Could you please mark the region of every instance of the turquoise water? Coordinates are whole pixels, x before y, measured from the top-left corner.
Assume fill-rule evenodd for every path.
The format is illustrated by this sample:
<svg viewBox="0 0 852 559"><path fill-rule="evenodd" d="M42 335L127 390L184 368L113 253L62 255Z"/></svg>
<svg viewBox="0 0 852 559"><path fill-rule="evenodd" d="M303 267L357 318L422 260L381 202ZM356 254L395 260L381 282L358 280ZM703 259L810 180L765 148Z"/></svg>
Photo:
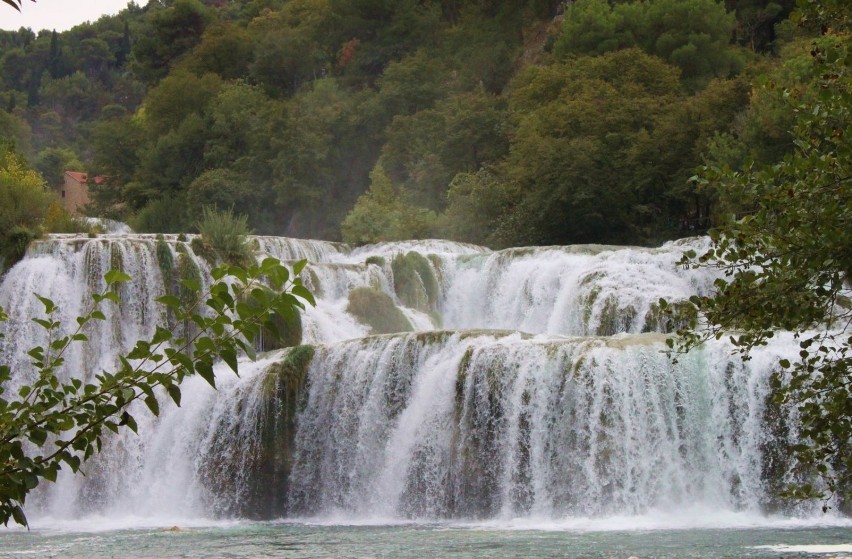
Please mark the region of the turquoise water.
<svg viewBox="0 0 852 559"><path fill-rule="evenodd" d="M823 527L673 530L607 530L603 531L502 529L493 527L424 524L373 526L322 525L303 523L238 523L191 527L172 531L167 528L127 529L98 532L82 532L41 529L0 532L0 558L25 557L79 559L124 558L128 559L203 558L259 558L422 559L435 557L512 559L519 558L646 558L667 559L690 558L852 558L852 528L845 526Z"/></svg>

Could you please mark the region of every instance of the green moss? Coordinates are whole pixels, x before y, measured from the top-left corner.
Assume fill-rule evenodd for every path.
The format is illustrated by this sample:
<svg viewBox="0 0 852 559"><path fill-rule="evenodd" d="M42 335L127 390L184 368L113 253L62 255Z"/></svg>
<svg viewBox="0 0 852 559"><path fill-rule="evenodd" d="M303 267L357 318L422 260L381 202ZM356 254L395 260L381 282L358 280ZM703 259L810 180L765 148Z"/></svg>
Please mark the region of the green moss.
<svg viewBox="0 0 852 559"><path fill-rule="evenodd" d="M174 277L175 264L172 252L168 245L162 238L158 238L156 245L156 255L158 263L162 276L164 285L167 291L170 291L175 280Z"/></svg>
<svg viewBox="0 0 852 559"><path fill-rule="evenodd" d="M201 237L194 237L190 243L190 246L193 252L198 256L202 258L211 266L216 266L219 262L215 250L203 241Z"/></svg>
<svg viewBox="0 0 852 559"><path fill-rule="evenodd" d="M186 252L179 252L177 261L176 272L178 283L176 287L177 294L183 303L189 305L194 304L197 300L198 292L188 289L179 283L183 280L193 281L199 285L203 285L203 280L201 272L196 263Z"/></svg>
<svg viewBox="0 0 852 559"><path fill-rule="evenodd" d="M600 336L611 336L619 333L628 331L638 313L633 306L629 305L622 309L618 307L617 300L613 297L608 297L604 304L595 333Z"/></svg>
<svg viewBox="0 0 852 559"><path fill-rule="evenodd" d="M386 266L386 259L381 256L374 255L367 258L365 262L368 265L373 264L382 267Z"/></svg>
<svg viewBox="0 0 852 559"><path fill-rule="evenodd" d="M678 302L670 303L666 309L661 309L657 302L651 304L644 318L644 323L643 332L649 332L672 333L688 324L691 316L695 315L694 308L687 302Z"/></svg>
<svg viewBox="0 0 852 559"><path fill-rule="evenodd" d="M319 299L325 295L322 287L322 283L319 276L316 272L313 267L308 267L302 272L307 274L307 285L306 285L316 298Z"/></svg>
<svg viewBox="0 0 852 559"><path fill-rule="evenodd" d="M370 327L373 334L384 334L397 332L412 331L414 327L394 303L391 297L380 290L368 287L360 287L350 291L347 311L364 324Z"/></svg>
<svg viewBox="0 0 852 559"><path fill-rule="evenodd" d="M426 312L436 312L439 295L439 285L428 259L418 253L412 251L405 254L398 254L391 263L394 277L394 289L401 302L406 306Z"/></svg>
<svg viewBox="0 0 852 559"><path fill-rule="evenodd" d="M119 270L123 271L124 268L123 263L123 256L120 245L117 243L112 243L110 247L110 268L115 270Z"/></svg>
<svg viewBox="0 0 852 559"><path fill-rule="evenodd" d="M269 367L262 382L263 398L256 428L259 442L248 463L239 465L240 470L234 474L245 475L250 487L239 511L233 511L240 515L255 518L270 518L283 515L289 484L289 475L292 469L298 413L304 405L307 388L307 375L315 350L314 346L302 345L289 349L281 360Z"/></svg>
<svg viewBox="0 0 852 559"><path fill-rule="evenodd" d="M264 394L269 397L276 397L287 409L287 415L293 422L298 407L294 403L298 402L304 385L308 369L315 352L315 347L311 345L298 345L291 348L284 356L282 360L270 366L267 370L267 375L264 381Z"/></svg>

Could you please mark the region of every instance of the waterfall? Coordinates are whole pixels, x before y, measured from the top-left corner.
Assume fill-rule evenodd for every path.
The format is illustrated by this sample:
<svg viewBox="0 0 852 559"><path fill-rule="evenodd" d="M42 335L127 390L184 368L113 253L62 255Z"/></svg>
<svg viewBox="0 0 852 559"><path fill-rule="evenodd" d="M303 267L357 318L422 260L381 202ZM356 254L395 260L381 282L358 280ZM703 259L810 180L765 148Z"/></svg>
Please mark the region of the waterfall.
<svg viewBox="0 0 852 559"><path fill-rule="evenodd" d="M652 509L669 509L697 502L718 508L758 511L765 500L761 453L769 362L747 366L729 361L720 345L688 357L675 366L662 352L661 336L650 334L595 338L544 339L511 333L472 333L442 332L356 340L319 348L308 373L310 384L304 411L300 414L290 495L291 513L312 515L340 511L357 516L420 518L563 517L642 513Z"/></svg>
<svg viewBox="0 0 852 559"><path fill-rule="evenodd" d="M674 302L711 291L715 274L676 266L684 251L706 247L707 239L688 239L652 249L607 246L541 247L493 251L472 245L436 240L399 242L352 248L342 244L271 237L253 237L258 256L311 261L301 276L318 300L302 314L302 345L263 354L257 362L242 362L240 378L219 367L216 392L199 379L187 380L181 408L165 404L158 419L139 409L139 435L122 431L85 467L86 477L62 475L56 484L43 484L28 503L39 517L70 518L89 515L167 518L321 516L387 519L489 519L594 517L678 510L696 504L716 510L760 512L778 510L777 489L792 478L786 461L795 438L790 410L770 406L768 379L778 358L796 356L796 343L782 334L746 364L734 358L725 342L713 342L674 363L664 354L666 334L676 326L656 303L663 297ZM122 302L88 332L91 342L72 351L62 374L88 376L116 367L116 355L169 319L155 298L178 289L181 277L210 282L210 265L193 250L193 236L110 234L92 238L58 234L33 244L26 257L6 274L0 286L0 304L9 314L0 348L19 385L33 378L26 350L46 340L30 319L41 311L35 292L57 301L65 325L88 308L106 270L119 267L135 280L121 288Z"/></svg>

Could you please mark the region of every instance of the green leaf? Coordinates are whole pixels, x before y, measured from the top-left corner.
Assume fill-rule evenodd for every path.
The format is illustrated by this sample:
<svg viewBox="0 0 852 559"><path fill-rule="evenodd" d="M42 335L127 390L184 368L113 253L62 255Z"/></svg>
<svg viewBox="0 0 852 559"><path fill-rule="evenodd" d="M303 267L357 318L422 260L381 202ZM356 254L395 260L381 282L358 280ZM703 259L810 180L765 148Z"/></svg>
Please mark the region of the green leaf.
<svg viewBox="0 0 852 559"><path fill-rule="evenodd" d="M239 374L238 367L238 362L237 357L235 351L231 348L227 347L221 349L219 354L220 356L234 373Z"/></svg>
<svg viewBox="0 0 852 559"><path fill-rule="evenodd" d="M169 384L166 388L169 395L178 407L180 407L181 399L181 391L178 385L174 384Z"/></svg>
<svg viewBox="0 0 852 559"><path fill-rule="evenodd" d="M201 291L201 285L198 281L186 278L180 280L180 285L189 291L193 293L197 293Z"/></svg>
<svg viewBox="0 0 852 559"><path fill-rule="evenodd" d="M44 305L45 309L45 313L49 315L55 311L57 307L53 301L36 293L35 292L35 297Z"/></svg>
<svg viewBox="0 0 852 559"><path fill-rule="evenodd" d="M173 295L165 295L154 299L158 302L168 307L173 309L177 309L181 307L181 302L179 298Z"/></svg>
<svg viewBox="0 0 852 559"><path fill-rule="evenodd" d="M212 368L212 364L207 361L199 361L195 366L196 372L214 388L216 388L215 381L215 376Z"/></svg>
<svg viewBox="0 0 852 559"><path fill-rule="evenodd" d="M14 505L11 510L12 517L16 523L25 527L29 528L28 522L23 510L19 505Z"/></svg>
<svg viewBox="0 0 852 559"><path fill-rule="evenodd" d="M128 282L132 279L129 275L125 273L115 269L111 269L104 275L104 279L107 285L110 286L119 283Z"/></svg>
<svg viewBox="0 0 852 559"><path fill-rule="evenodd" d="M120 426L126 426L131 429L135 433L137 433L137 425L135 420L127 411L123 411L120 417L120 420L118 424Z"/></svg>
<svg viewBox="0 0 852 559"><path fill-rule="evenodd" d="M37 446L42 446L46 441L47 437L47 433L44 429L36 428L32 428L28 433L28 438L31 442Z"/></svg>
<svg viewBox="0 0 852 559"><path fill-rule="evenodd" d="M312 294L308 289L301 285L295 285L292 289L292 293L308 302L312 306L316 306L316 302Z"/></svg>
<svg viewBox="0 0 852 559"><path fill-rule="evenodd" d="M171 331L160 326L157 326L156 329L155 334L152 339L151 342L154 346L172 339L173 335Z"/></svg>
<svg viewBox="0 0 852 559"><path fill-rule="evenodd" d="M307 262L306 258L296 262L293 266L293 275L295 276L299 275L306 266Z"/></svg>
<svg viewBox="0 0 852 559"><path fill-rule="evenodd" d="M150 395L145 397L144 401L149 409L155 416L159 416L159 403L156 397Z"/></svg>
<svg viewBox="0 0 852 559"><path fill-rule="evenodd" d="M120 298L119 296L116 292L110 291L103 294L103 299L106 300L110 301L116 304L120 304Z"/></svg>

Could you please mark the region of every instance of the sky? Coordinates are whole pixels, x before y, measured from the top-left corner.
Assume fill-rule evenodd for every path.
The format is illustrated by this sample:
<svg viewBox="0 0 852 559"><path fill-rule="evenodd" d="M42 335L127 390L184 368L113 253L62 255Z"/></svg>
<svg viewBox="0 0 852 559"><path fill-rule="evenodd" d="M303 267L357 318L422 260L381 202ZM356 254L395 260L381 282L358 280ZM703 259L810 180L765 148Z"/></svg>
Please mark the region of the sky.
<svg viewBox="0 0 852 559"><path fill-rule="evenodd" d="M21 14L4 3L0 3L0 29L11 30L16 30L22 27L28 27L37 33L43 29L62 31L67 30L74 26L87 21L95 21L101 16L107 14L115 14L127 6L129 0L38 0L34 3L30 0L24 0Z"/></svg>

